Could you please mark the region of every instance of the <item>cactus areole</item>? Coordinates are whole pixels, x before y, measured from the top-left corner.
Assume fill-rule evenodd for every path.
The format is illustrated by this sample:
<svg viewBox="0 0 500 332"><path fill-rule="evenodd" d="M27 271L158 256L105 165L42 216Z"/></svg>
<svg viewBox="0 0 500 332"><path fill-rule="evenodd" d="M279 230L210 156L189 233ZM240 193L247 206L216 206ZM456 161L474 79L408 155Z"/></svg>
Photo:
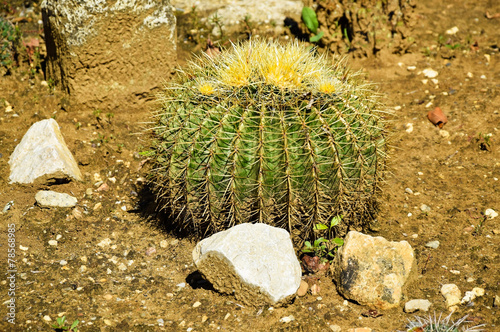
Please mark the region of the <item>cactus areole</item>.
<svg viewBox="0 0 500 332"><path fill-rule="evenodd" d="M328 223L331 217L342 214L347 228L362 227L375 215L377 194L384 170L386 151L386 136L384 114L375 92L355 74L351 74L343 61L331 64L325 56L320 56L296 42L283 45L273 42L253 40L236 45L213 59L207 56L195 59L189 66L180 72L177 82L168 84L160 96L162 106L155 115L153 152L155 165L151 175L158 202L167 211L174 226L199 236L205 236L243 222L260 222L287 229L297 242L312 238L315 223Z"/></svg>

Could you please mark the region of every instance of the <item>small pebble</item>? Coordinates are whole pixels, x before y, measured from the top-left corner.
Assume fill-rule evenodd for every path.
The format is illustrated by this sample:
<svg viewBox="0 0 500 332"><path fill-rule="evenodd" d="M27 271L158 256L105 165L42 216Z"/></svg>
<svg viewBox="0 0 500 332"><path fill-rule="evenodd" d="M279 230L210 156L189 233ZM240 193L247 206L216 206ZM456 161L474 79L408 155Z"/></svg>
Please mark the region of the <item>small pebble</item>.
<svg viewBox="0 0 500 332"><path fill-rule="evenodd" d="M336 325L329 325L330 330L334 332L341 332L342 330L340 326Z"/></svg>
<svg viewBox="0 0 500 332"><path fill-rule="evenodd" d="M93 208L94 212L95 211L99 210L102 206L102 203L99 202L95 204Z"/></svg>
<svg viewBox="0 0 500 332"><path fill-rule="evenodd" d="M429 213L431 210L431 209L428 205L424 204L421 204L420 209L421 211L425 213Z"/></svg>
<svg viewBox="0 0 500 332"><path fill-rule="evenodd" d="M289 315L291 316L286 316L281 318L280 321L280 322L285 323L287 323L293 321L295 319L293 315Z"/></svg>
<svg viewBox="0 0 500 332"><path fill-rule="evenodd" d="M432 304L430 301L422 299L415 299L409 301L405 303L405 306L404 311L407 313L412 313L419 310L427 312Z"/></svg>
<svg viewBox="0 0 500 332"><path fill-rule="evenodd" d="M63 237L61 236L63 235L59 234L57 235L56 236L56 240L59 240Z"/></svg>
<svg viewBox="0 0 500 332"><path fill-rule="evenodd" d="M52 320L50 316L46 315L43 317L43 319L44 321L51 322Z"/></svg>
<svg viewBox="0 0 500 332"><path fill-rule="evenodd" d="M85 265L81 265L79 269L80 273L85 273L87 271L87 267Z"/></svg>
<svg viewBox="0 0 500 332"><path fill-rule="evenodd" d="M19 247L20 250L26 251L30 248L26 247L25 247L21 245Z"/></svg>
<svg viewBox="0 0 500 332"><path fill-rule="evenodd" d="M50 240L49 239L48 244L52 246L57 246L58 242L55 240Z"/></svg>
<svg viewBox="0 0 500 332"><path fill-rule="evenodd" d="M201 302L197 301L193 304L193 306L191 307L195 308L199 307L201 304Z"/></svg>
<svg viewBox="0 0 500 332"><path fill-rule="evenodd" d="M439 247L440 243L440 242L436 240L434 241L430 241L425 244L425 247L436 249Z"/></svg>
<svg viewBox="0 0 500 332"><path fill-rule="evenodd" d="M438 76L438 72L430 68L426 68L428 69L425 69L421 72L423 73L425 77L430 78L434 78Z"/></svg>
<svg viewBox="0 0 500 332"><path fill-rule="evenodd" d="M300 285L297 291L297 295L300 297L305 296L307 294L308 288L308 283L303 280L301 280Z"/></svg>
<svg viewBox="0 0 500 332"><path fill-rule="evenodd" d="M224 320L226 320L232 315L229 313L227 313L224 318Z"/></svg>
<svg viewBox="0 0 500 332"><path fill-rule="evenodd" d="M146 256L150 256L156 253L156 248L152 247L148 247L150 248L146 249L146 253L145 251Z"/></svg>
<svg viewBox="0 0 500 332"><path fill-rule="evenodd" d="M161 242L160 240L160 247L163 248L167 248L168 246L168 242L166 240L162 240Z"/></svg>
<svg viewBox="0 0 500 332"><path fill-rule="evenodd" d="M408 133L412 133L414 129L413 126L413 124L411 123L407 123L405 127L406 132Z"/></svg>
<svg viewBox="0 0 500 332"><path fill-rule="evenodd" d="M460 303L461 301L461 292L457 285L453 284L446 284L441 287L441 294L445 297L447 306L451 307Z"/></svg>
<svg viewBox="0 0 500 332"><path fill-rule="evenodd" d="M413 195L413 193L412 189L408 188L407 189L406 187L405 192L411 195Z"/></svg>
<svg viewBox="0 0 500 332"><path fill-rule="evenodd" d="M60 263L61 266L63 266L67 265L67 261L65 260L61 260Z"/></svg>
<svg viewBox="0 0 500 332"><path fill-rule="evenodd" d="M488 217L490 219L496 218L498 215L498 213L492 209L486 209L484 213L484 215Z"/></svg>

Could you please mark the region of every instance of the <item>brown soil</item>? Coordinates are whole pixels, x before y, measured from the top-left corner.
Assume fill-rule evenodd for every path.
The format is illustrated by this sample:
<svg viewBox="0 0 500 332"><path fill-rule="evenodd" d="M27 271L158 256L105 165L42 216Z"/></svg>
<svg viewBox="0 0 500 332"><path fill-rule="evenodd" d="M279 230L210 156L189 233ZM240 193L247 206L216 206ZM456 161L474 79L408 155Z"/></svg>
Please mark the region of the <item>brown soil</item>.
<svg viewBox="0 0 500 332"><path fill-rule="evenodd" d="M419 1L415 11L419 19L414 31L417 47L412 53L400 55L386 54L350 61L353 67L364 71L385 95L389 109L396 109L393 124L393 147L390 160L391 173L387 178L378 221L367 233L393 240L407 240L416 251L419 277L412 283L400 308L381 312L380 317L364 316L368 308L344 300L336 291L331 276L318 276L319 294L301 297L285 308L255 308L240 305L235 299L215 292L196 272L190 255L196 243L188 238L175 238L155 216L147 213L141 204L150 199L143 186L147 159L138 154L146 145L141 123L149 119L148 109L141 113L114 113L113 117L86 111L68 113L62 110L58 93L41 84L43 74L30 74L26 64L0 79L0 106L6 100L14 107L11 113L0 112L0 209L13 200L13 207L1 217L0 262L7 269L7 224L15 224L16 252L16 324L5 321L5 304L1 312L0 331L47 331L58 316L66 316L70 322L78 318L80 331L203 331L207 330L246 331L287 330L292 331L327 331L332 323L343 328L369 327L376 331L404 330L405 322L416 314L403 313L404 300L420 298L432 301L431 312L448 314L440 289L442 284L455 283L464 292L481 286L487 293L469 306L461 306L453 317L457 319L467 314L474 324L486 324L485 331L499 331L500 309L493 306L494 297L500 295L500 217L485 220L483 213L488 207L500 212L499 180L500 176L500 112L499 19L487 19L484 13L500 13L500 6L494 1L455 1L447 5L434 1ZM40 208L34 204L35 192L48 186L25 186L10 184L8 158L26 131L34 122L52 117L57 120L67 143L85 175L85 182L54 185L49 189L72 194L80 200L76 209ZM441 131L429 122L425 116L438 105L449 118ZM183 35L179 27L179 63L185 62L193 43ZM431 68L439 72L437 85L430 80L424 85L421 70ZM94 174L98 174L110 186L108 191L96 191ZM8 282L4 279L0 284L2 302L8 300ZM425 244L433 239L441 242L438 249L426 248ZM455 26L460 28L456 35L446 35L445 31ZM294 321L282 323L280 318L294 315ZM430 207L430 212L421 212L422 203ZM407 133L407 123L413 123L413 132ZM90 197L85 194L88 187L95 191ZM47 242L56 239L57 247ZM417 66L410 72L407 66ZM413 194L404 191L409 187ZM52 322L43 319L48 315Z"/></svg>

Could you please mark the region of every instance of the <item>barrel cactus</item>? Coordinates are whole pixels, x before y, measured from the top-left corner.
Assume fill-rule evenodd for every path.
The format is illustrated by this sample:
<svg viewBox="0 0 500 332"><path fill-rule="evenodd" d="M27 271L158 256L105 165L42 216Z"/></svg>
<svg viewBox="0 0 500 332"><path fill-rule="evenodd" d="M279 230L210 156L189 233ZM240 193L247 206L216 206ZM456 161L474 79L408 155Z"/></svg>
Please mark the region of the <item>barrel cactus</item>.
<svg viewBox="0 0 500 332"><path fill-rule="evenodd" d="M386 153L386 120L376 92L356 74L351 73L342 61L331 64L326 56L320 56L297 42L282 45L276 42L254 40L239 44L215 57L204 56L197 58L181 71L176 82L168 84L159 97L162 106L155 114L155 124L151 129L155 138L151 151L155 165L151 173L153 186L160 207L167 211L174 226L199 236L205 236L243 222L260 222L287 229L298 242L312 238L315 223L327 223L332 217L343 214L346 226L362 227L372 218L376 209L376 197L384 170Z"/></svg>

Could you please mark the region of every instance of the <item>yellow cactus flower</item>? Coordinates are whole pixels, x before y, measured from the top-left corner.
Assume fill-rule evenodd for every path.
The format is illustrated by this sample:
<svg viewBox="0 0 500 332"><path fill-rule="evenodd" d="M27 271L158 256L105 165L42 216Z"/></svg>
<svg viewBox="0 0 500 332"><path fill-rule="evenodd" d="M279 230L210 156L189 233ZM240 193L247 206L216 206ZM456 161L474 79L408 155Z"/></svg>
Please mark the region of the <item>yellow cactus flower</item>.
<svg viewBox="0 0 500 332"><path fill-rule="evenodd" d="M214 93L215 91L214 87L209 83L205 83L198 86L198 88L199 92L205 95L210 95Z"/></svg>

